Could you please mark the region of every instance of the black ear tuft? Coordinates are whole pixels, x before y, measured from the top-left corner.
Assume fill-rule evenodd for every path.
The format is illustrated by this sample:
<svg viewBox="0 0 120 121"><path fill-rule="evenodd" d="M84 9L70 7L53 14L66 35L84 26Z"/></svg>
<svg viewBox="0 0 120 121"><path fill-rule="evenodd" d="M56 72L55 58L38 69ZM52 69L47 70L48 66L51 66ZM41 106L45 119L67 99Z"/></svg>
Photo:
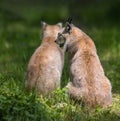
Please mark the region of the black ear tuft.
<svg viewBox="0 0 120 121"><path fill-rule="evenodd" d="M67 21L70 25L72 22L72 18L70 16L67 20Z"/></svg>

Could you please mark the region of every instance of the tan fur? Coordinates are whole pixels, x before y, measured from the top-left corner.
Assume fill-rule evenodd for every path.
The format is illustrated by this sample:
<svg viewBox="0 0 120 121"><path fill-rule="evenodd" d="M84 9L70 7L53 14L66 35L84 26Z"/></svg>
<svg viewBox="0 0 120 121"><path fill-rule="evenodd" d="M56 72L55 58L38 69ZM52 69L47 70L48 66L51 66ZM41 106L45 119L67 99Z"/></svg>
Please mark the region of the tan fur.
<svg viewBox="0 0 120 121"><path fill-rule="evenodd" d="M65 39L64 49L67 49L69 54L70 66L70 76L71 82L69 82L67 86L70 96L76 100L80 100L82 99L84 103L89 104L87 105L94 106L99 105L103 107L107 107L108 106L112 103L112 99L111 86L110 82L106 76L105 77L104 71L101 64L98 56L96 50L94 43L91 38L86 35L86 34L76 27L72 25L71 24L72 27L70 31L70 33L68 33L64 31L61 36ZM60 41L59 36L57 40L58 41Z"/></svg>
<svg viewBox="0 0 120 121"><path fill-rule="evenodd" d="M59 32L61 32L62 28L62 23L59 23L55 25L49 25L44 22L41 24L43 25L42 28L42 35L43 39L47 37L54 37L56 39Z"/></svg>
<svg viewBox="0 0 120 121"><path fill-rule="evenodd" d="M35 51L30 59L28 66L26 78L26 88L30 90L34 88L36 88L38 93L44 95L46 95L50 93L55 89L59 87L60 87L60 82L63 66L64 55L63 52L59 46L54 42L57 36L58 32L60 32L62 28L62 24L60 27L60 24L54 25L49 25L45 23L44 23L42 31L43 31L43 39L41 44Z"/></svg>

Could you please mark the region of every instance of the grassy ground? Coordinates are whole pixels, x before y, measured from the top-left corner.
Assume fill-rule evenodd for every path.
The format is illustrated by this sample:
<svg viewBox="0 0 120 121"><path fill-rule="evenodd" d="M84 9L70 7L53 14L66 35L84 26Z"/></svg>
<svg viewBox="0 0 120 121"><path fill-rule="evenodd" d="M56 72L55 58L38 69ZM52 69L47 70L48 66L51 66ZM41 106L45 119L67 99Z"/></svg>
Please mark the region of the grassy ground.
<svg viewBox="0 0 120 121"><path fill-rule="evenodd" d="M67 62L67 58L65 62L66 63L63 71L62 82L62 89L59 89L54 92L53 91L53 95L47 98L42 97L38 97L35 92L27 93L24 88L24 77L29 59L34 51L41 43L40 36L40 25L36 27L32 25L33 26L27 24L23 22L25 20L15 21L13 22L3 21L7 19L2 18L3 14L0 14L0 20L1 18L0 27L0 121L120 121L120 35L119 37L120 31L120 27L115 26L87 27L83 28L86 33L93 39L96 45L99 57L104 68L106 74L110 80L112 84L113 100L112 106L106 109L101 109L99 106L94 109L90 109L89 107L83 107L82 104L74 104L74 101L71 101L66 93L66 89L64 87L69 81Z"/></svg>

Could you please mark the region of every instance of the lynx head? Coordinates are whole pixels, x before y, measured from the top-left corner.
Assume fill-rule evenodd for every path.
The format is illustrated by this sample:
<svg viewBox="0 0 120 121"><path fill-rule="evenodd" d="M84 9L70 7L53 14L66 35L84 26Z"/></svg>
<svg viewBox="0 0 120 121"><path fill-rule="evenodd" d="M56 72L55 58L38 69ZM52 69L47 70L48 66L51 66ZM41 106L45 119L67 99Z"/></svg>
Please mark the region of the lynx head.
<svg viewBox="0 0 120 121"><path fill-rule="evenodd" d="M56 39L59 32L61 32L62 28L62 23L58 23L55 25L50 25L45 22L41 22L42 26L42 38L51 37L55 37L55 39Z"/></svg>
<svg viewBox="0 0 120 121"><path fill-rule="evenodd" d="M57 38L55 42L61 47L68 44L66 43L69 43L70 37L72 33L71 34L72 30L72 27L73 25L67 22L66 23L66 24L61 33L58 33L58 34Z"/></svg>
<svg viewBox="0 0 120 121"><path fill-rule="evenodd" d="M56 40L55 42L59 45L62 46L64 45L63 49L64 47L65 51L69 46L70 45L76 41L83 36L83 32L77 27L72 24L71 21L72 20L70 20L66 22L65 26L60 34L59 32Z"/></svg>

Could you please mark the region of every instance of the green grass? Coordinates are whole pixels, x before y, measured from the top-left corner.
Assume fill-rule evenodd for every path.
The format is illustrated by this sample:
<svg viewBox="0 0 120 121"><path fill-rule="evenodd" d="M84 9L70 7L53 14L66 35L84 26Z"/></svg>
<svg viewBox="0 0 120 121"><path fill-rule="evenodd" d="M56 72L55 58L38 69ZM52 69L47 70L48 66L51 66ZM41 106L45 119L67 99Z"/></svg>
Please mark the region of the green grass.
<svg viewBox="0 0 120 121"><path fill-rule="evenodd" d="M6 28L1 28L0 31L0 115L1 121L29 121L36 120L50 121L102 121L100 120L107 121L119 121L120 119L120 81L120 76L119 72L120 68L120 55L119 28L115 27L109 28L88 28L84 30L92 37L95 42L98 52L98 53L106 74L110 80L112 84L113 90L113 102L112 106L107 109L102 109L98 107L96 109L92 110L88 108L82 107L82 104L74 104L74 102L70 100L68 96L64 87L69 80L67 64L65 60L65 67L63 71L62 84L62 89L56 90L51 97L46 98L42 97L38 97L33 91L29 94L25 91L24 86L24 77L29 59L32 54L36 48L40 45L41 41L40 40L40 28L26 26L19 22L12 25L7 25Z"/></svg>
<svg viewBox="0 0 120 121"><path fill-rule="evenodd" d="M69 97L66 92L65 86L69 80L67 59L66 57L65 66L63 71L62 82L62 88L54 91L52 95L48 97L40 97L34 92L29 93L25 91L24 84L24 78L28 62L35 49L39 46L41 42L40 35L40 25L35 26L27 24L27 21L30 17L35 19L31 16L25 14L25 19L17 21L9 21L9 19L5 19L6 15L8 18L8 14L0 14L0 20L1 18L0 25L0 121L120 121L120 35L119 37L120 31L120 27L114 26L104 26L98 27L96 26L83 28L84 31L94 40L97 50L100 59L105 71L105 73L110 80L112 85L113 99L113 103L109 108L105 109L101 109L99 106L94 109L90 109L92 108L82 106L82 104L77 104L73 101L69 99ZM19 17L24 13L23 11L19 14L19 8L17 8ZM36 17L35 20L30 20L34 23L37 17L38 13L35 14L37 15L31 14ZM67 58L67 53L66 56Z"/></svg>

